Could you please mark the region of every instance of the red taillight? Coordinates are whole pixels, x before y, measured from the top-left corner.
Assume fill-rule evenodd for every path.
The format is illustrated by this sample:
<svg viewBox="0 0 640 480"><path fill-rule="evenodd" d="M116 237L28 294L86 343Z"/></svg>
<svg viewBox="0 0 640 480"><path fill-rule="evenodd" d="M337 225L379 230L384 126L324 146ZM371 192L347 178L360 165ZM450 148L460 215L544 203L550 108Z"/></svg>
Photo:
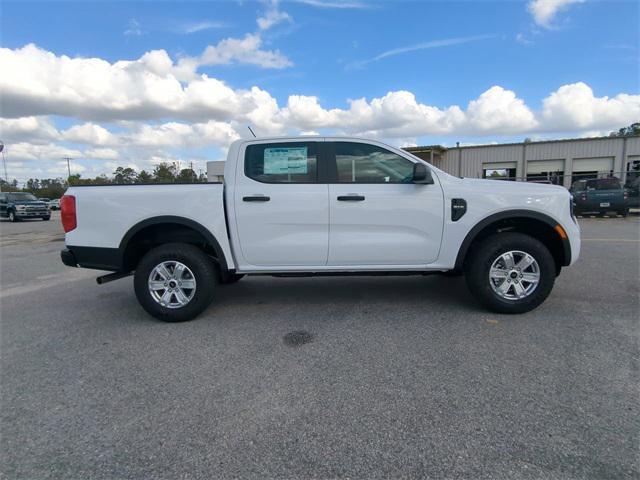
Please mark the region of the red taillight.
<svg viewBox="0 0 640 480"><path fill-rule="evenodd" d="M76 206L75 197L72 195L64 195L60 201L61 219L63 227L65 233L73 230L77 227L76 210Z"/></svg>

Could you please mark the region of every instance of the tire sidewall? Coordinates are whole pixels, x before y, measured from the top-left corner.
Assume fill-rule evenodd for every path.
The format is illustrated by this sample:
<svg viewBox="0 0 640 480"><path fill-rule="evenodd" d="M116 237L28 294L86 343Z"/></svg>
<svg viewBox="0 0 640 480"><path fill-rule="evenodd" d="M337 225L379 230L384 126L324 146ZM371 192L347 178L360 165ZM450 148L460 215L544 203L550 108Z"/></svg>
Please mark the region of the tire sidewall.
<svg viewBox="0 0 640 480"><path fill-rule="evenodd" d="M146 312L160 320L167 322L181 322L191 320L207 308L213 299L216 281L216 275L213 263L200 249L191 245L175 243L163 245L148 252L141 260L136 269L134 277L134 287L137 299ZM180 308L167 308L156 302L149 291L148 284L148 279L151 272L155 267L165 261L175 261L183 263L191 270L196 281L196 290L194 296L188 304Z"/></svg>
<svg viewBox="0 0 640 480"><path fill-rule="evenodd" d="M467 282L472 293L484 304L493 310L502 313L524 313L537 307L546 299L553 287L556 274L555 262L551 254L544 244L532 237L518 233L502 233L486 238L472 254L474 255L467 272ZM540 269L540 281L534 291L524 299L510 300L500 297L491 286L489 278L489 271L495 260L504 253L515 250L522 251L529 254L536 260Z"/></svg>

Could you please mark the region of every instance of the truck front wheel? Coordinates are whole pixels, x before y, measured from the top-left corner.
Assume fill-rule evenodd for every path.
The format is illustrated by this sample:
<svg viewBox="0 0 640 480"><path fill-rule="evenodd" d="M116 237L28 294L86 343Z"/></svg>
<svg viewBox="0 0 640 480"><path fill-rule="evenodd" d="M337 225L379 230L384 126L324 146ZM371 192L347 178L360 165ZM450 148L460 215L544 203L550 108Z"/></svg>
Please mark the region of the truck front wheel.
<svg viewBox="0 0 640 480"><path fill-rule="evenodd" d="M151 315L160 320L168 322L179 322L191 320L207 308L213 299L217 276L214 264L207 255L195 246L181 243L172 243L159 246L149 251L140 261L136 269L134 279L134 286L137 299L143 308Z"/></svg>
<svg viewBox="0 0 640 480"><path fill-rule="evenodd" d="M474 296L483 304L495 312L512 314L528 312L540 305L551 292L556 275L555 261L545 245L533 237L519 233L499 233L486 238L471 251L465 270L467 285Z"/></svg>

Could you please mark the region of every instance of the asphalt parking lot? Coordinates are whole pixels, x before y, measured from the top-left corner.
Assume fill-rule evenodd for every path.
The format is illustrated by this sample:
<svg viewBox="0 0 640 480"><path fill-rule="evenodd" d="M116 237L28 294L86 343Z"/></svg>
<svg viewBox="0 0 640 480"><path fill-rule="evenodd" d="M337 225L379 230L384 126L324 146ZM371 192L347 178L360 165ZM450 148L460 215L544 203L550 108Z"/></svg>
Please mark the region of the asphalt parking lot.
<svg viewBox="0 0 640 480"><path fill-rule="evenodd" d="M1 461L3 478L45 479L196 478L507 478L511 479L634 478L640 477L639 365L640 217L583 219L583 250L579 264L563 271L550 298L537 310L518 317L487 313L476 305L459 277L354 277L291 279L252 277L219 289L217 300L198 321L168 325L150 319L135 302L131 277L98 287L94 280L99 272L64 267L59 260L62 238L58 214L49 222L0 223L1 403ZM283 340L288 333L302 330L311 334L311 343L293 346Z"/></svg>

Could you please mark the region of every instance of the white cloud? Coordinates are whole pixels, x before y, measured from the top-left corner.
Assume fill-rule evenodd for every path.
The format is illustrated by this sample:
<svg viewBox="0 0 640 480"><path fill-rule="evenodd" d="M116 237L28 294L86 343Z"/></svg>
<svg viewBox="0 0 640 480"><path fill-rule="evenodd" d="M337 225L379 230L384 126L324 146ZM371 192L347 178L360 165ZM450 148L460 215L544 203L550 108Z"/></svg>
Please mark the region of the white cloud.
<svg viewBox="0 0 640 480"><path fill-rule="evenodd" d="M347 64L347 69L361 68L370 63L375 62L390 57L421 50L446 47L489 39L495 37L492 35L479 35L475 36L452 38L435 40L431 41L418 43L385 51L370 59L366 60L358 61Z"/></svg>
<svg viewBox="0 0 640 480"><path fill-rule="evenodd" d="M178 63L178 68L182 68L187 67L188 71L194 72L199 66L207 66L237 64L244 64L257 66L262 68L277 69L287 68L292 66L293 62L284 55L279 50L263 50L261 47L263 41L260 34L247 34L242 38L229 38L221 40L217 45L208 45L199 57L189 57L181 59Z"/></svg>
<svg viewBox="0 0 640 480"><path fill-rule="evenodd" d="M46 143L55 139L58 137L58 132L48 118L42 117L29 116L20 118L0 118L0 139L7 143L17 143L23 141L27 141L38 144Z"/></svg>
<svg viewBox="0 0 640 480"><path fill-rule="evenodd" d="M83 157L87 158L105 160L117 160L119 157L119 153L117 150L110 148L96 148L94 149L88 149L83 152Z"/></svg>
<svg viewBox="0 0 640 480"><path fill-rule="evenodd" d="M139 23L136 19L133 18L129 20L128 28L122 33L126 36L140 36L145 32L143 32Z"/></svg>
<svg viewBox="0 0 640 480"><path fill-rule="evenodd" d="M357 1L350 1L346 0L344 1L314 0L291 0L295 3L298 3L320 8L331 9L360 9L369 8L369 6L365 3Z"/></svg>
<svg viewBox="0 0 640 480"><path fill-rule="evenodd" d="M212 21L207 20L205 21L195 22L184 24L174 30L178 33L185 34L191 34L200 32L208 30L224 28L228 25L222 22Z"/></svg>
<svg viewBox="0 0 640 480"><path fill-rule="evenodd" d="M285 22L292 22L291 16L287 13L283 11L279 10L279 0L271 0L267 2L268 6L266 11L264 15L256 19L257 23L260 30L267 30L280 23Z"/></svg>
<svg viewBox="0 0 640 480"><path fill-rule="evenodd" d="M231 119L250 118L253 111L260 110L262 102L273 103L271 96L258 88L247 90L234 90L221 81L204 75L195 75L184 83L178 79L191 68L181 63L176 65L164 50L149 51L137 60L111 63L99 58L71 58L64 55L58 56L31 44L17 49L0 48L0 63L3 67L3 73L0 77L0 105L3 117L20 117L52 114L95 121L179 118L191 120L208 119L223 121ZM231 59L215 49L205 50L202 61L209 63ZM254 49L255 58L262 59L260 52Z"/></svg>
<svg viewBox="0 0 640 480"><path fill-rule="evenodd" d="M87 144L100 146L107 145L113 145L116 141L115 137L112 133L102 126L90 123L87 123L79 125L75 125L62 133L61 138L69 142Z"/></svg>
<svg viewBox="0 0 640 480"><path fill-rule="evenodd" d="M534 44L534 41L533 41L529 39L522 33L518 33L516 36L516 42L517 42L521 44L529 46Z"/></svg>
<svg viewBox="0 0 640 480"><path fill-rule="evenodd" d="M570 131L575 131L591 129L614 129L640 120L640 95L619 94L614 97L596 97L590 87L582 82L564 85L547 97L543 102L542 117L547 128Z"/></svg>
<svg viewBox="0 0 640 480"><path fill-rule="evenodd" d="M562 86L542 100L540 108L526 104L514 91L495 85L463 105L436 105L420 101L410 90L391 91L379 97L350 99L340 108L324 105L317 96L291 94L282 106L271 93L256 86L249 89L235 89L217 79L202 74L180 81L177 77L180 68L164 50L149 51L137 60L111 63L99 58L74 58L59 56L32 45L17 49L0 48L0 63L4 69L0 81L0 138L6 143L12 168L46 172L62 157L69 156L89 171L106 171L106 160L124 165L134 162L144 168L164 160L191 158L204 164L204 154L194 155L200 149L225 151L234 139L251 136L246 127L250 124L258 135L278 135L290 133L349 134L383 139L395 144L414 143L428 135L477 136L531 135L559 133L580 135L584 131L611 131L640 120L640 95L618 93L612 97L597 97L587 84L580 82ZM58 115L76 123L64 129L57 127L49 115Z"/></svg>
<svg viewBox="0 0 640 480"><path fill-rule="evenodd" d="M481 135L501 132L505 134L527 131L537 126L535 117L523 100L517 98L514 92L495 86L485 92L477 99L470 101L466 111L455 105L444 108L419 103L412 92L404 91L389 92L385 96L368 101L363 98L350 101L350 109L324 109L315 96L290 96L287 106L282 112L286 124L302 129L330 129L349 134L388 138L416 137L431 134L470 134Z"/></svg>
<svg viewBox="0 0 640 480"><path fill-rule="evenodd" d="M584 2L584 0L531 0L527 6L528 10L533 16L535 23L546 28L551 28L555 17L559 11L567 9L569 5Z"/></svg>
<svg viewBox="0 0 640 480"><path fill-rule="evenodd" d="M527 107L522 99L517 98L514 92L498 86L494 86L482 94L478 99L470 102L466 114L467 120L471 129L480 132L502 132L502 134L511 134L534 130L537 128L538 124L532 111Z"/></svg>

